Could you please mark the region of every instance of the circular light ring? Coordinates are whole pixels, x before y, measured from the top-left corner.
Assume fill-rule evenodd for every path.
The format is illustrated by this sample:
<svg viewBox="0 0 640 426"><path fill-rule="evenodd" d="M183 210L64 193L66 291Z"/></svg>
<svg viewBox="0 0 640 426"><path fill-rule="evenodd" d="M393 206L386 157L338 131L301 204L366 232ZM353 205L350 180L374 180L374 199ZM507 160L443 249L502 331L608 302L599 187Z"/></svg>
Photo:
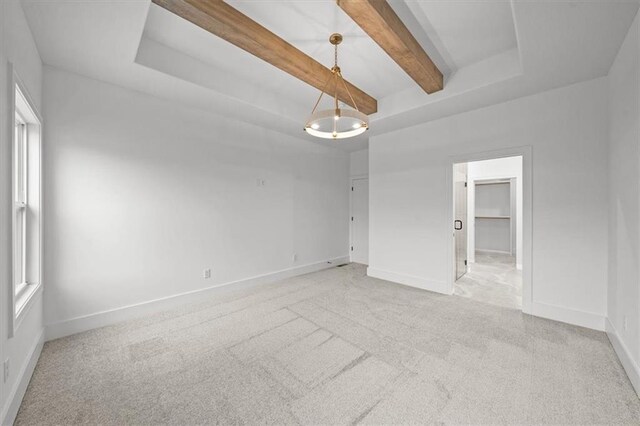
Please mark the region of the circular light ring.
<svg viewBox="0 0 640 426"><path fill-rule="evenodd" d="M311 115L306 124L304 130L311 135L317 137L329 139L344 139L356 136L361 134L368 130L369 126L369 120L368 116L359 111L350 109L340 109L340 115L338 120L343 117L356 119L362 121L362 126L353 130L336 132L338 133L322 131L313 128L316 123L327 118L335 117L335 109L328 109L319 111L318 111Z"/></svg>
<svg viewBox="0 0 640 426"><path fill-rule="evenodd" d="M311 135L316 137L328 139L344 139L357 136L363 133L367 130L367 127L361 127L361 128L345 132L339 132L334 136L333 132L324 132L309 128L306 129L306 132Z"/></svg>

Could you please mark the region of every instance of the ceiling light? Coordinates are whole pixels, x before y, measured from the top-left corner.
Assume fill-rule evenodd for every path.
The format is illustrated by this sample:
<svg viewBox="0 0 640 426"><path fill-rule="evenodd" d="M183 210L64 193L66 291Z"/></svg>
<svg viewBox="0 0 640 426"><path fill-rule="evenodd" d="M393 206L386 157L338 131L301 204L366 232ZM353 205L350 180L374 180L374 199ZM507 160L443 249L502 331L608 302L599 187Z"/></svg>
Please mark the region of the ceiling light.
<svg viewBox="0 0 640 426"><path fill-rule="evenodd" d="M369 119L364 113L360 112L342 76L341 71L337 64L337 52L338 46L343 40L342 35L335 33L330 36L329 41L334 46L335 52L335 60L334 65L331 69L332 75L327 81L312 111L311 115L304 126L304 130L311 135L322 138L334 139L342 139L356 136L365 132L369 127ZM335 108L317 111L317 108L331 81L333 81L334 107ZM338 93L343 87L355 109L345 108L340 108L338 97Z"/></svg>

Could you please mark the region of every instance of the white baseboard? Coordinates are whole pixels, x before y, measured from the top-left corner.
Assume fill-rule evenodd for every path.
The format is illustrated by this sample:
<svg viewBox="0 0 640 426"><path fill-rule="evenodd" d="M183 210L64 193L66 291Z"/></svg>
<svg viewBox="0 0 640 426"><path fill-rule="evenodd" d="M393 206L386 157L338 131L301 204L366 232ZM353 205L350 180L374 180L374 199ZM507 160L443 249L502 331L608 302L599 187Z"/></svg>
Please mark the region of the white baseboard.
<svg viewBox="0 0 640 426"><path fill-rule="evenodd" d="M597 314L574 310L568 308L545 304L538 302L533 302L531 308L531 313L532 315L557 321L575 325L600 331L605 331L605 317Z"/></svg>
<svg viewBox="0 0 640 426"><path fill-rule="evenodd" d="M12 425L18 412L28 385L42 350L44 342L44 330L41 330L30 351L27 359L20 368L18 379L10 391L7 400L7 404L0 417L2 420L2 426L8 426Z"/></svg>
<svg viewBox="0 0 640 426"><path fill-rule="evenodd" d="M189 303L201 301L203 297L209 297L224 292L247 288L325 269L349 262L349 256L345 256L291 268L218 285L206 288L118 308L46 325L46 341L51 340L89 330L114 324L146 315L174 308Z"/></svg>
<svg viewBox="0 0 640 426"><path fill-rule="evenodd" d="M420 277L387 271L374 268L368 266L367 271L368 276L385 280L405 285L439 293L450 295L451 293L450 289L446 282L434 281L428 280Z"/></svg>
<svg viewBox="0 0 640 426"><path fill-rule="evenodd" d="M632 357L630 352L620 337L616 329L609 319L608 317L606 320L606 333L612 345L638 396L640 397L640 367L636 361Z"/></svg>

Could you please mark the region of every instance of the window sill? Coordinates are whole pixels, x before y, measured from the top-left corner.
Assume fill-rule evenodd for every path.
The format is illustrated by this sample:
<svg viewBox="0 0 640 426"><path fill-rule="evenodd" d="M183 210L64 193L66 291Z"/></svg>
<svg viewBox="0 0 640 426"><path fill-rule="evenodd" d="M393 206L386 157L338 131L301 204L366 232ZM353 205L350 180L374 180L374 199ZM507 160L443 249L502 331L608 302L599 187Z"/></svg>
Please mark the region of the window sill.
<svg viewBox="0 0 640 426"><path fill-rule="evenodd" d="M35 299L36 294L38 294L41 287L41 284L28 284L20 293L18 297L15 302L16 305L14 327L14 335L17 330L20 324L32 306Z"/></svg>

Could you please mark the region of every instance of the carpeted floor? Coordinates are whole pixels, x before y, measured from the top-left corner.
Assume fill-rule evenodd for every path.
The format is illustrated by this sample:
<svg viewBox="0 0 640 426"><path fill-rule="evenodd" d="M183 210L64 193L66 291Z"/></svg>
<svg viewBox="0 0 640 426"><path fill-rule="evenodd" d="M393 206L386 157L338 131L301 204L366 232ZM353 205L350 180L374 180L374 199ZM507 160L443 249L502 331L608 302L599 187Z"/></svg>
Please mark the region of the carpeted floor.
<svg viewBox="0 0 640 426"><path fill-rule="evenodd" d="M522 272L516 269L515 257L507 254L493 253L478 250L475 254L475 263L469 264L467 273L455 282L454 289L454 294L487 303L514 309L521 309L522 303Z"/></svg>
<svg viewBox="0 0 640 426"><path fill-rule="evenodd" d="M366 277L364 267L352 264L260 287L235 292L176 310L46 343L16 420L17 425L70 424L330 424L519 423L587 424L640 423L640 402L604 333L523 315L519 311L492 306L461 297L440 295Z"/></svg>

